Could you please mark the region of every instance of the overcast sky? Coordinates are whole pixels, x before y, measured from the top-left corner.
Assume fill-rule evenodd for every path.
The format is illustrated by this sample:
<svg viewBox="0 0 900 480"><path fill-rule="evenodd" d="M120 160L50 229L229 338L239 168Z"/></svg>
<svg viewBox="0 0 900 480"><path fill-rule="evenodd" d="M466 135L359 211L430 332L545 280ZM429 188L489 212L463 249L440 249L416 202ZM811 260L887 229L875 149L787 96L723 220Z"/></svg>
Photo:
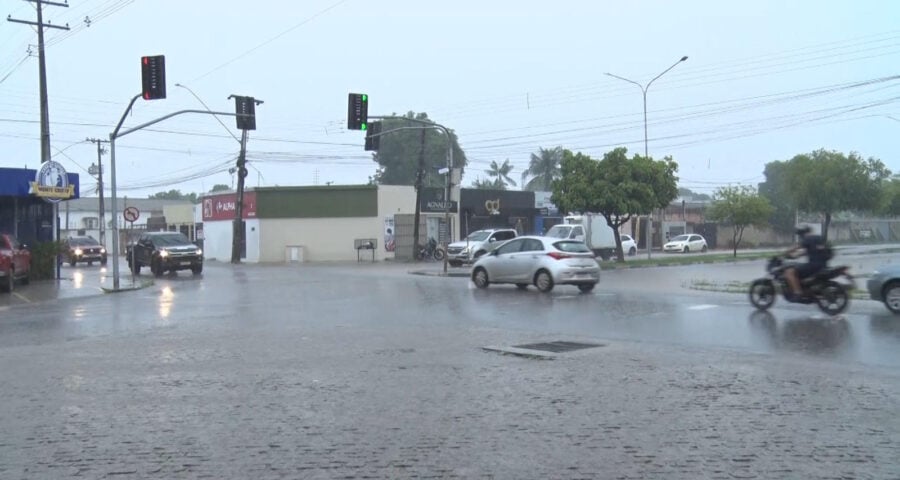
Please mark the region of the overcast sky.
<svg viewBox="0 0 900 480"><path fill-rule="evenodd" d="M879 157L895 172L900 172L900 77L900 9L900 2L890 0L832 1L756 0L752 1L458 0L443 3L418 0L255 0L69 0L69 8L46 6L44 19L71 26L70 32L47 30L47 61L53 158L81 176L82 196L92 195L87 167L96 161L96 146L82 141L87 137L107 138L131 97L140 92L140 56L166 55L168 99L149 102L139 100L124 126L133 126L181 109L202 108L189 92L174 85L186 84L214 110L234 111L228 94L252 95L266 102L257 108L257 130L250 135L248 185L365 184L377 166L363 149L364 133L346 130L347 93L369 93L371 115L418 111L455 130L470 162L462 184L481 178L491 161L509 159L516 180L537 148L560 146L597 157L619 145L643 153L642 95L638 87L604 75L605 71L645 83L685 55L690 57L651 85L648 95L650 154L658 158L671 154L680 166L681 185L706 194L727 183L757 184L767 162L822 148ZM187 114L127 136L116 142L119 195L146 196L160 190L207 191L215 184L234 184L227 170L237 155L239 145L212 116ZM0 35L0 166L35 168L40 162L38 62L26 52L37 42L36 30L22 24L1 22ZM1 0L0 14L35 20L33 4L20 0ZM232 116L223 119L231 134L238 135Z"/></svg>

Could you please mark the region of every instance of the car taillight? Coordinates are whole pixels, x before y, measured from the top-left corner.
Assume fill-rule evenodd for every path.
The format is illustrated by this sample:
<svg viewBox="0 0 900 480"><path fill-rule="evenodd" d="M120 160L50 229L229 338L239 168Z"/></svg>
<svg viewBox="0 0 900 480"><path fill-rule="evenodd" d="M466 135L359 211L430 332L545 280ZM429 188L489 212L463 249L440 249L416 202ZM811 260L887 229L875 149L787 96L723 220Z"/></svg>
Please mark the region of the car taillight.
<svg viewBox="0 0 900 480"><path fill-rule="evenodd" d="M568 258L573 258L569 255L564 253L558 252L549 252L547 255L557 260L567 259Z"/></svg>

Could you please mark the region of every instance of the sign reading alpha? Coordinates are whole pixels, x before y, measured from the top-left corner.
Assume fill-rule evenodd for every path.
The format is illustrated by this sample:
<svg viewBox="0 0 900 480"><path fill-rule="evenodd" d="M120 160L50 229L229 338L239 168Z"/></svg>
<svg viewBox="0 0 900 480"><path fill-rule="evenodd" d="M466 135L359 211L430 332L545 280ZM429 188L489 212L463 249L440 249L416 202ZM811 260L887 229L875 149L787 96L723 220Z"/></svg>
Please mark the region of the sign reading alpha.
<svg viewBox="0 0 900 480"><path fill-rule="evenodd" d="M52 203L58 203L59 201L71 198L75 196L75 186L69 183L68 179L68 175L64 167L57 162L53 161L43 162L35 177L35 181L30 183L29 193L42 198Z"/></svg>
<svg viewBox="0 0 900 480"><path fill-rule="evenodd" d="M205 196L202 202L202 221L235 220L237 202L237 195L233 193ZM244 194L244 200L243 219L256 218L256 193L251 191Z"/></svg>

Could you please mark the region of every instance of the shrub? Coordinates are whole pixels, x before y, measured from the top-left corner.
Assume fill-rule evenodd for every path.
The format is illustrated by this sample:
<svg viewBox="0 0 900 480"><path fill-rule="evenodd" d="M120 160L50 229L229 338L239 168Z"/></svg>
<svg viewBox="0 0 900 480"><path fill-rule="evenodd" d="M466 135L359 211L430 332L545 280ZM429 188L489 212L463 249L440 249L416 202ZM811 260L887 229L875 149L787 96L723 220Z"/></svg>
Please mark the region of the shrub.
<svg viewBox="0 0 900 480"><path fill-rule="evenodd" d="M31 271L29 276L31 280L54 279L56 273L58 254L62 252L62 246L61 242L51 242L36 243L31 248Z"/></svg>

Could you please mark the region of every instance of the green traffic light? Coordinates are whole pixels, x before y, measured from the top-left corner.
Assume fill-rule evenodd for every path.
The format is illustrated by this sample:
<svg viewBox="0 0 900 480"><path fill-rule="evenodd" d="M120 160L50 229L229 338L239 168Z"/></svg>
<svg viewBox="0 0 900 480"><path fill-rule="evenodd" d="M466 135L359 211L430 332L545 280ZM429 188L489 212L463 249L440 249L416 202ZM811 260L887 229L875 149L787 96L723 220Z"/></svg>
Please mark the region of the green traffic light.
<svg viewBox="0 0 900 480"><path fill-rule="evenodd" d="M367 96L366 94L362 94L361 98L363 102L366 102L367 100Z"/></svg>
<svg viewBox="0 0 900 480"><path fill-rule="evenodd" d="M366 123L362 123L360 127L360 129L364 131L367 130L367 125Z"/></svg>

